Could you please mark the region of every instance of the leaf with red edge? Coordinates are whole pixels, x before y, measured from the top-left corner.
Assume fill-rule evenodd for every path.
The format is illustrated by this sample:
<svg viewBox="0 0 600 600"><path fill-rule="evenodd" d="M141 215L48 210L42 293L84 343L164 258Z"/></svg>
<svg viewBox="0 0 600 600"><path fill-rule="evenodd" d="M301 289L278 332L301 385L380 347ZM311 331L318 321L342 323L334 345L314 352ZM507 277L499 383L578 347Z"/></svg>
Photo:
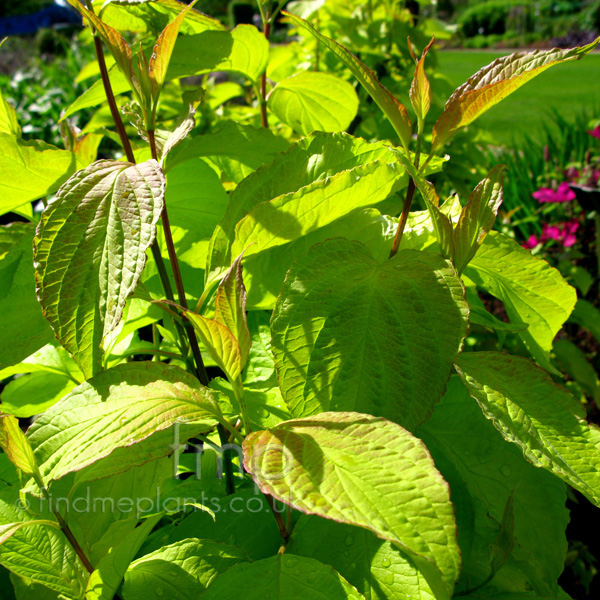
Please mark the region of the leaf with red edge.
<svg viewBox="0 0 600 600"><path fill-rule="evenodd" d="M482 68L452 94L445 105L445 109L433 128L432 153L438 152L460 128L469 124L490 108L515 91L528 81L552 66L561 62L580 59L596 48L600 41L600 37L588 45L566 50L556 48L546 51L521 52L498 58L488 65Z"/></svg>
<svg viewBox="0 0 600 600"><path fill-rule="evenodd" d="M432 38L428 45L424 48L421 57L418 61L413 53L409 37L409 49L417 64L409 93L412 106L417 116L419 123L423 122L430 109L432 96L430 83L425 73L424 65L426 56L436 39Z"/></svg>

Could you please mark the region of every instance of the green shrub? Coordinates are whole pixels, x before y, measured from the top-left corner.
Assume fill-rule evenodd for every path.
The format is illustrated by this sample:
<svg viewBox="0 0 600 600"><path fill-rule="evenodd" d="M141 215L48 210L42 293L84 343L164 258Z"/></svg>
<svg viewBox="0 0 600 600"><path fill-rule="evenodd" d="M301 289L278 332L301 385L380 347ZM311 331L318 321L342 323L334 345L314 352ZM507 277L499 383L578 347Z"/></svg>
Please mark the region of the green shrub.
<svg viewBox="0 0 600 600"><path fill-rule="evenodd" d="M468 38L473 37L478 34L486 35L495 34L502 34L511 29L518 30L522 29L531 30L533 21L533 8L531 2L527 0L491 0L484 3L474 5L466 9L460 16L458 20L463 35Z"/></svg>

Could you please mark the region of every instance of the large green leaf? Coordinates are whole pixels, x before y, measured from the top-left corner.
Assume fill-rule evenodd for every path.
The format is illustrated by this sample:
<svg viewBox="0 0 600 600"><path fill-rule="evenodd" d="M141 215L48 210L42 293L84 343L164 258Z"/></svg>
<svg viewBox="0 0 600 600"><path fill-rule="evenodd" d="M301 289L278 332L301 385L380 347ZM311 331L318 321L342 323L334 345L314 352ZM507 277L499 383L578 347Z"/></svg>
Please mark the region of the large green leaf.
<svg viewBox="0 0 600 600"><path fill-rule="evenodd" d="M546 369L554 371L548 357L555 336L565 322L575 305L576 295L575 289L568 285L559 272L544 261L533 256L514 241L499 233L491 232L465 270L465 274L480 287L504 302L509 319L514 323L526 323L529 328L519 331L519 335L535 359Z"/></svg>
<svg viewBox="0 0 600 600"><path fill-rule="evenodd" d="M44 318L35 293L35 285L32 248L34 233L34 225L15 223L10 226L0 226L0 370L21 361L54 339L52 332ZM13 373L8 373L1 376L6 377Z"/></svg>
<svg viewBox="0 0 600 600"><path fill-rule="evenodd" d="M381 84L374 72L342 45L320 33L305 20L288 13L284 12L295 24L306 29L313 35L341 60L347 66L383 112L394 128L404 148L407 153L411 140L412 126L406 109L394 96L390 91Z"/></svg>
<svg viewBox="0 0 600 600"><path fill-rule="evenodd" d="M57 190L79 167L75 153L62 150L38 140L24 141L11 134L0 132L0 171L3 175L0 179L0 215L9 212L30 202L46 196Z"/></svg>
<svg viewBox="0 0 600 600"><path fill-rule="evenodd" d="M0 546L0 563L10 571L18 576L47 587L61 594L69 600L80 600L82 596L87 574L67 539L62 532L55 528L37 524L21 528ZM36 520L45 515L35 515L25 510L20 501L18 487L5 487L0 492L0 526L12 523L23 523Z"/></svg>
<svg viewBox="0 0 600 600"><path fill-rule="evenodd" d="M382 264L378 263L361 244L337 238L313 247L305 257L299 259L288 273L272 317L272 344L282 393L294 417L313 415L328 410L357 411L386 417L412 430L429 416L435 403L442 397L454 357L458 353L467 329L468 308L464 296L464 289L452 265L437 254L405 250Z"/></svg>
<svg viewBox="0 0 600 600"><path fill-rule="evenodd" d="M433 128L432 153L437 153L458 130L472 122L487 110L521 87L525 83L555 64L562 62L581 58L593 50L600 42L600 38L585 46L565 50L556 48L545 51L540 50L520 52L498 58L478 71L464 84L456 89L447 101L443 112Z"/></svg>
<svg viewBox="0 0 600 600"><path fill-rule="evenodd" d="M327 412L316 416L284 422L271 429L250 434L244 442L244 464L262 490L304 512L369 529L379 537L399 545L409 553L439 598L449 598L458 575L460 562L453 511L446 483L436 469L425 446L402 427L385 419L352 412Z"/></svg>
<svg viewBox="0 0 600 600"><path fill-rule="evenodd" d="M331 568L311 558L297 556L277 555L257 562L237 564L215 580L202 596L202 600L222 600L226 598L242 597L248 600L296 600L300 597L304 600L360 600L364 598L337 573Z"/></svg>
<svg viewBox="0 0 600 600"><path fill-rule="evenodd" d="M107 2L103 0L94 0L93 4L98 8L100 16L104 22L118 30L139 33L144 33L150 31L160 31L185 8L185 4L177 0L123 0ZM191 10L180 28L183 34L199 33L206 30L223 30L224 26L218 21L196 10Z"/></svg>
<svg viewBox="0 0 600 600"><path fill-rule="evenodd" d="M586 495L591 501L600 507L600 429L594 425L588 425L583 408L567 390L554 382L548 374L525 358L493 352L461 353L456 362L456 366L471 395L478 401L485 414L508 441L519 444L526 459L536 466L547 469Z"/></svg>
<svg viewBox="0 0 600 600"><path fill-rule="evenodd" d="M226 214L214 233L211 243L206 277L208 281L219 278L220 274L227 269L236 255L232 253L231 247L237 233L235 225L255 209L261 214L270 209L262 205L273 201L281 205L285 199L291 203L287 208L288 212L295 207L301 208L304 195L311 190L315 195L331 186L339 186L338 179L343 177L349 184L348 178L372 167L375 162L394 164L398 161L395 154L383 142L370 143L343 133L316 133L298 141L286 152L278 155L271 164L258 170L243 181L232 194ZM374 206L386 198L374 197L370 203L367 199L354 198L354 206ZM280 230L281 238L271 239L270 243L278 242L280 248L291 236ZM408 178L404 173L395 185L395 189L400 189L408 184ZM335 214L348 214L353 207L334 206ZM441 160L435 158L430 165L431 172L441 169ZM320 226L330 220L319 212ZM288 215L287 222L294 226L296 240L298 227ZM314 230L308 219L302 226L307 230ZM254 221L250 221L243 227L247 227ZM381 172L387 169L380 165ZM250 247L248 251L257 252ZM326 238L311 242L322 241Z"/></svg>
<svg viewBox="0 0 600 600"><path fill-rule="evenodd" d="M280 120L289 125L297 132L303 135L307 135L316 130L329 132L342 131L346 130L356 115L359 103L357 95L352 85L333 75L327 73L304 71L282 81L271 91L268 97L268 107Z"/></svg>
<svg viewBox="0 0 600 600"><path fill-rule="evenodd" d="M146 262L146 251L153 243L164 200L165 180L157 162L151 160L138 165L114 161L98 161L75 175L63 186L44 212L36 233L34 249L38 298L44 313L60 342L71 354L87 377L94 375L101 369L102 340L120 321L126 300L136 287Z"/></svg>
<svg viewBox="0 0 600 600"><path fill-rule="evenodd" d="M120 365L102 373L74 389L71 393L41 416L29 429L28 434L43 477L48 481L59 479L69 473L80 470L101 460L104 476L122 472L132 467L170 453L175 442L171 427L177 424L177 434L184 440L214 427L219 414L214 393L200 385L194 377L175 367L155 362L143 363L139 362Z"/></svg>
<svg viewBox="0 0 600 600"><path fill-rule="evenodd" d="M189 538L163 547L134 561L126 572L123 590L124 600L160 600L167 597L171 600L196 600L203 590L219 575L237 564L248 561L247 554L238 547L206 539Z"/></svg>
<svg viewBox="0 0 600 600"><path fill-rule="evenodd" d="M146 520L138 527L129 532L119 544L109 550L107 554L99 563L95 570L90 576L86 589L85 600L113 600L119 586L130 564L143 543L161 517L160 514Z"/></svg>
<svg viewBox="0 0 600 600"><path fill-rule="evenodd" d="M455 507L463 565L457 590L463 591L477 587L488 578L492 570L492 562L507 504L512 505L513 529L506 532L512 545L506 562L482 590L483 596L496 597L497 592L523 592L534 587L538 593L554 597L557 590L556 580L563 571L567 547L565 529L569 519L569 513L565 506L566 494L565 484L545 471L534 467L524 459L518 448L506 442L485 417L458 377L454 375L448 386L448 392L436 407L432 416L417 432L430 450L437 466L450 484L453 503Z"/></svg>
<svg viewBox="0 0 600 600"><path fill-rule="evenodd" d="M382 159L338 174L336 177L317 181L289 194L285 194L257 205L238 223L235 229L235 238L231 251L235 257L246 248L246 258L296 240L326 226L356 209L377 205L399 189L406 181L404 170L398 165Z"/></svg>
<svg viewBox="0 0 600 600"><path fill-rule="evenodd" d="M268 61L269 45L264 35L255 27L251 25L239 25L231 31L206 31L199 34L179 37L174 49L167 74L167 79L171 79L219 71L235 72L253 81L257 81L266 68Z"/></svg>
<svg viewBox="0 0 600 600"><path fill-rule="evenodd" d="M16 115L16 112L13 106L6 100L0 91L0 133L5 133L13 136L20 137L21 131Z"/></svg>
<svg viewBox="0 0 600 600"><path fill-rule="evenodd" d="M273 310L287 272L297 259L306 255L312 246L332 238L344 238L362 243L367 247L376 260L383 262L388 256L397 227L397 221L381 214L377 209L358 209L326 226L288 243L251 256L244 263L244 280L248 289L248 305L252 310L263 309Z"/></svg>
<svg viewBox="0 0 600 600"><path fill-rule="evenodd" d="M361 592L366 600L396 600L400 598L409 598L413 600L435 600L425 579L415 566L412 560L390 542L380 539L368 530L312 515L302 515L296 525L286 552L314 558L323 563L330 565Z"/></svg>
<svg viewBox="0 0 600 600"><path fill-rule="evenodd" d="M165 168L168 179L170 174L170 170L183 162L202 157L208 158L234 182L238 183L259 167L272 161L277 154L288 149L289 145L285 140L274 135L270 130L237 123L230 121L226 121L221 128L213 133L188 137L169 153Z"/></svg>

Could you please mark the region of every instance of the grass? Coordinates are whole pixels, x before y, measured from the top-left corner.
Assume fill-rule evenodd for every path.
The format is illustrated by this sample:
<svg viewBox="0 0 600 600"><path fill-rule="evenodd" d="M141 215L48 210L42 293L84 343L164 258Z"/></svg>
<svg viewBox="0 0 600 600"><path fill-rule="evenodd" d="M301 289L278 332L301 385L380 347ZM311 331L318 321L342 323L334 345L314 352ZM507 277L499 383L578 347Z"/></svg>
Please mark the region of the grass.
<svg viewBox="0 0 600 600"><path fill-rule="evenodd" d="M578 61L572 61L552 67L524 86L508 98L489 110L477 123L490 130L501 143L509 143L524 133L531 135L542 131L542 123L548 119L550 109L554 108L566 119L572 122L585 106L589 112L600 118L600 54L591 54ZM439 71L445 75L455 87L463 83L479 69L505 53L500 52L458 51L445 51L438 53Z"/></svg>

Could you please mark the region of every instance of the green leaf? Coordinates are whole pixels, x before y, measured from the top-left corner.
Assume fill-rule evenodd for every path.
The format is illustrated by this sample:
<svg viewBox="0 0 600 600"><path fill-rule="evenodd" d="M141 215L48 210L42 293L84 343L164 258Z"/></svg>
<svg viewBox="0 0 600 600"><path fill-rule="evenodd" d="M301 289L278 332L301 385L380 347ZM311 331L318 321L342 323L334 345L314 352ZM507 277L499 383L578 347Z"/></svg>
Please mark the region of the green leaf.
<svg viewBox="0 0 600 600"><path fill-rule="evenodd" d="M103 476L114 474L171 453L174 433L169 429L175 424L182 440L207 431L215 425L219 414L214 393L200 385L194 377L177 368L154 362L138 362L120 365L93 378L74 389L69 395L38 418L27 432L43 477L47 481L57 480L69 473L80 470L103 459Z"/></svg>
<svg viewBox="0 0 600 600"><path fill-rule="evenodd" d="M194 232L198 239L209 240L215 227L224 215L229 199L217 174L201 157L178 164L168 172L166 178L166 201L169 211L169 218L172 225Z"/></svg>
<svg viewBox="0 0 600 600"><path fill-rule="evenodd" d="M200 339L203 345L207 350L214 361L223 371L231 383L237 382L242 369L242 351L233 333L223 324L213 319L210 319L187 310L184 314L192 324Z"/></svg>
<svg viewBox="0 0 600 600"><path fill-rule="evenodd" d="M11 523L4 525L0 525L0 546L22 528L35 525L41 525L61 529L56 521L36 520L33 521L28 521L16 523Z"/></svg>
<svg viewBox="0 0 600 600"><path fill-rule="evenodd" d="M251 563L242 563L234 566L213 581L211 585L202 596L203 600L243 597L247 600L296 600L300 597L304 600L321 600L325 597L329 600L364 600L364 597L360 594L330 567L326 566L311 558L283 555L279 555Z"/></svg>
<svg viewBox="0 0 600 600"><path fill-rule="evenodd" d="M121 0L108 2L95 0L94 4L100 7L100 16L105 23L120 31L126 32L145 33L151 31L161 31L171 19L177 16L186 5L176 0ZM207 30L224 30L225 28L220 22L194 9L190 11L181 27L181 32L185 34L198 33Z"/></svg>
<svg viewBox="0 0 600 600"><path fill-rule="evenodd" d="M361 244L336 238L313 247L307 255L297 261L287 275L272 318L272 344L282 393L293 417L307 416L330 410L357 411L386 417L412 430L429 416L435 403L442 397L450 373L453 357L458 353L466 333L468 308L464 296L464 289L453 267L439 255L408 250L401 251L391 260L379 264Z"/></svg>
<svg viewBox="0 0 600 600"><path fill-rule="evenodd" d="M246 314L246 290L244 285L241 262L244 254L240 254L225 275L219 286L215 303L215 320L225 325L233 334L239 344L241 357L241 370L246 365L250 348L252 344Z"/></svg>
<svg viewBox="0 0 600 600"><path fill-rule="evenodd" d="M299 204L306 189L313 189L315 194L327 184L340 186L336 179L341 177L347 179L356 169L369 170L376 161L396 163L396 156L381 142L372 144L344 133L316 133L298 141L286 152L278 155L271 164L260 169L245 179L232 194L226 214L212 236L207 271L207 281L218 279L223 271L227 269L236 255L232 253L231 247L236 234L236 225L255 208L262 211L269 209L259 205L274 200L281 204L280 197L286 197ZM404 175L399 188L408 184L408 178ZM335 208L338 213L348 213L341 206ZM382 172L387 172L388 168L381 165ZM364 199L358 199L359 204L364 203Z"/></svg>
<svg viewBox="0 0 600 600"><path fill-rule="evenodd" d="M146 252L156 237L156 228L163 206L165 184L164 177L156 161L151 160L137 165L115 161L99 161L74 175L60 190L44 212L36 233L34 248L38 299L47 318L61 344L68 350L88 378L101 369L102 341L119 323L127 298L136 287L146 262Z"/></svg>
<svg viewBox="0 0 600 600"><path fill-rule="evenodd" d="M119 586L129 566L145 540L161 517L160 515L146 519L143 523L128 534L119 545L110 549L107 555L103 558L90 576L86 589L85 596L86 600L113 600Z"/></svg>
<svg viewBox="0 0 600 600"><path fill-rule="evenodd" d="M523 592L534 587L554 598L557 589L556 580L563 571L567 546L565 531L570 516L565 506L566 490L564 483L544 470L536 468L525 460L520 449L504 440L471 397L459 377L453 376L449 382L447 394L436 406L432 417L416 431L431 452L436 465L450 485L456 515L463 566L457 591L464 591L478 586L490 576L499 541L512 542L513 547L504 566L496 572L491 582L482 589L483 597L494 597L503 591ZM506 522L503 530L502 523L512 496L513 500L513 524L511 541L507 540Z"/></svg>
<svg viewBox="0 0 600 600"><path fill-rule="evenodd" d="M168 180L171 169L184 162L201 157L207 157L234 182L238 183L258 168L273 161L277 154L288 149L289 145L284 139L276 136L268 129L254 127L230 121L226 121L216 132L207 134L190 137L177 146L168 156L165 169Z"/></svg>
<svg viewBox="0 0 600 600"><path fill-rule="evenodd" d="M263 34L254 25L239 25L231 31L206 31L198 34L179 37L175 45L167 74L167 80L218 71L234 72L246 77L251 81L257 81L265 70L268 62L269 44Z"/></svg>
<svg viewBox="0 0 600 600"><path fill-rule="evenodd" d="M339 58L347 66L383 112L394 128L406 152L410 146L412 127L406 109L393 95L390 91L381 84L374 72L342 45L322 34L306 21L289 13L282 11L295 25L305 28Z"/></svg>
<svg viewBox="0 0 600 600"><path fill-rule="evenodd" d="M555 372L549 360L549 354L554 338L571 312L576 302L576 292L563 278L560 273L546 262L533 256L514 241L499 233L491 232L465 270L465 275L483 289L503 301L510 321L514 323L526 323L528 328L518 333L534 358L547 370Z"/></svg>
<svg viewBox="0 0 600 600"><path fill-rule="evenodd" d="M462 212L453 234L454 248L453 262L460 274L476 253L494 224L500 206L503 200L503 174L506 169L506 165L499 165L491 170L486 178L477 185Z"/></svg>
<svg viewBox="0 0 600 600"><path fill-rule="evenodd" d="M196 600L217 576L234 566L248 561L247 554L238 547L204 539L190 538L163 547L134 561L126 572L123 594L125 600L161 600L164 596L174 600Z"/></svg>
<svg viewBox="0 0 600 600"><path fill-rule="evenodd" d="M400 598L410 598L410 600L433 600L433 595L425 579L415 566L412 560L391 543L378 538L369 530L310 515L302 515L296 525L285 552L313 558L331 566L362 594L368 600L396 600Z"/></svg>
<svg viewBox="0 0 600 600"><path fill-rule="evenodd" d="M246 552L251 560L260 560L276 554L281 545L281 537L271 509L264 496L256 491L245 490L222 498L215 496L209 499L209 507L214 513L214 518L206 512L196 511L180 521L157 530L142 548L141 555L159 550L163 547L192 538L209 539L229 545L234 545Z"/></svg>
<svg viewBox="0 0 600 600"><path fill-rule="evenodd" d="M268 493L303 512L366 528L382 539L395 543L411 555L415 563L439 598L449 598L458 575L460 559L456 536L453 507L450 502L447 485L436 469L425 446L400 426L379 417L349 412L326 412L315 416L288 421L268 430L250 434L244 442L244 465L264 493Z"/></svg>
<svg viewBox="0 0 600 600"><path fill-rule="evenodd" d="M391 164L382 159L338 174L335 178L319 180L292 193L283 195L257 205L235 226L235 239L230 250L235 257L246 248L246 258L285 244L307 235L327 225L357 209L375 206L387 198L401 187L406 180L405 172L395 163Z"/></svg>
<svg viewBox="0 0 600 600"><path fill-rule="evenodd" d="M53 526L42 525L37 523L22 527L0 546L0 563L14 574L27 580L50 588L69 600L81 600L87 574L70 544L64 534ZM33 515L24 509L19 499L18 488L9 487L0 490L0 525L7 525L11 523L26 523L38 520L40 515Z"/></svg>
<svg viewBox="0 0 600 600"><path fill-rule="evenodd" d="M327 73L304 71L282 81L268 94L268 107L280 120L289 125L299 134L307 135L316 130L328 132L343 131L347 129L357 113L359 104L358 97L352 85L333 75Z"/></svg>
<svg viewBox="0 0 600 600"><path fill-rule="evenodd" d="M175 19L164 28L155 45L148 64L149 68L148 71L153 90L153 94L156 102L161 89L165 81L167 71L173 51L179 32L184 20L197 1L195 0L182 9Z"/></svg>
<svg viewBox="0 0 600 600"><path fill-rule="evenodd" d="M434 38L432 38L428 45L424 48L420 60L414 56L411 43L409 38L408 43L411 54L416 63L416 66L409 93L412 106L417 116L419 123L423 123L430 109L432 96L430 83L425 73L424 63L427 54L434 42Z"/></svg>
<svg viewBox="0 0 600 600"><path fill-rule="evenodd" d="M21 130L16 116L16 112L13 106L6 100L0 91L0 133L5 133L17 137L21 137Z"/></svg>
<svg viewBox="0 0 600 600"><path fill-rule="evenodd" d="M272 310L275 304L287 272L297 259L307 254L311 247L328 239L341 237L364 244L379 262L387 259L397 227L393 219L382 215L377 209L358 209L326 226L287 244L269 249L244 261L245 282L248 289L248 305L251 310L264 309Z"/></svg>
<svg viewBox="0 0 600 600"><path fill-rule="evenodd" d="M15 223L0 228L0 369L18 363L46 344L53 340L52 331L42 314L41 308L36 298L32 248L34 233L34 226L30 224ZM11 373L2 373L2 377L8 377Z"/></svg>
<svg viewBox="0 0 600 600"><path fill-rule="evenodd" d="M520 52L498 58L478 71L464 84L456 89L447 101L443 112L434 126L431 152L435 154L447 143L459 129L471 123L486 111L526 83L553 65L570 60L578 60L593 50L600 42L598 37L595 41L585 46L564 50L556 48L545 51L540 50Z"/></svg>
<svg viewBox="0 0 600 600"><path fill-rule="evenodd" d="M0 133L0 146L3 150L0 154L0 171L3 175L0 179L0 214L4 214L33 201L51 194L79 168L75 154L66 150L62 150L38 140L24 141L6 133Z"/></svg>
<svg viewBox="0 0 600 600"><path fill-rule="evenodd" d="M591 501L600 507L600 428L587 423L584 409L566 389L554 383L550 376L527 359L493 352L478 353L464 353L459 356L455 364L470 393L479 403L484 413L507 440L520 446L526 459L536 466L547 469L586 495Z"/></svg>
<svg viewBox="0 0 600 600"><path fill-rule="evenodd" d="M20 428L18 420L13 416L0 413L0 447L17 469L30 476L38 473L36 462L29 441Z"/></svg>

